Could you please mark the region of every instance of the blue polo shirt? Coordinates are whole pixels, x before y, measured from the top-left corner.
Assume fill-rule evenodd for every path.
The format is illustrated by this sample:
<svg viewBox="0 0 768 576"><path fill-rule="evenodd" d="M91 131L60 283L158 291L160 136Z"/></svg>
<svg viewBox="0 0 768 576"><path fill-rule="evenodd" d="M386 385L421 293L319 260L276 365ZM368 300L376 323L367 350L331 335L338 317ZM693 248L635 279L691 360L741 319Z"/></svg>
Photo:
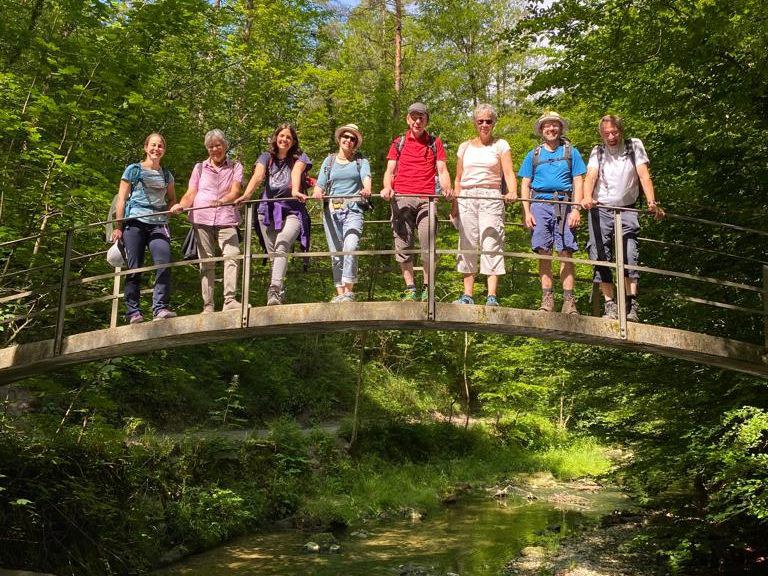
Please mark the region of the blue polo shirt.
<svg viewBox="0 0 768 576"><path fill-rule="evenodd" d="M569 170L568 163L564 156L564 147L561 143L555 151L550 151L542 144L538 163L534 176L533 169L533 159L535 148L528 152L518 172L518 177L531 179L533 177L531 184L532 196L538 199L552 199L552 193L556 191L572 191L573 186L572 177L586 175L586 166L580 153L575 147L571 146L572 174Z"/></svg>

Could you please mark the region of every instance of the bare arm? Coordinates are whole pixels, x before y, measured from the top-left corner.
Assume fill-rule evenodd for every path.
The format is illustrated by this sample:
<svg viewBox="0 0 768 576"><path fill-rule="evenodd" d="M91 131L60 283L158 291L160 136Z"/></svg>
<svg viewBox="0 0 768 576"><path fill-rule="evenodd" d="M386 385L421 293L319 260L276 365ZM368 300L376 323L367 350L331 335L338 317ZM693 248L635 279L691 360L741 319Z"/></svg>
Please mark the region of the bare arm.
<svg viewBox="0 0 768 576"><path fill-rule="evenodd" d="M124 222L120 221L125 217L125 209L126 203L130 195L131 188L131 184L125 180L121 180L119 185L118 194L118 200L115 209L115 220L119 220L114 225L112 236L112 240L114 241L122 237L122 230L124 226Z"/></svg>
<svg viewBox="0 0 768 576"><path fill-rule="evenodd" d="M644 163L643 164L637 165L636 168L648 206L649 211L653 214L656 219L662 219L665 215L664 210L656 204L655 195L655 191L648 167L648 164Z"/></svg>
<svg viewBox="0 0 768 576"><path fill-rule="evenodd" d="M366 176L363 180L363 187L361 191L361 196L368 199L371 195L372 180L370 176Z"/></svg>
<svg viewBox="0 0 768 576"><path fill-rule="evenodd" d="M291 193L292 197L296 198L302 202L306 202L308 196L301 191L301 185L302 175L306 166L306 163L298 160L294 164L291 173Z"/></svg>
<svg viewBox="0 0 768 576"><path fill-rule="evenodd" d="M226 204L234 202L240 196L242 185L240 181L233 179L233 181L229 192L219 200L219 204Z"/></svg>
<svg viewBox="0 0 768 576"><path fill-rule="evenodd" d="M196 187L190 187L187 191L182 197L179 202L171 206L170 211L176 214L180 213L184 210L192 207L194 203L194 200L198 191Z"/></svg>
<svg viewBox="0 0 768 576"><path fill-rule="evenodd" d="M507 192L503 199L508 202L512 202L516 200L518 196L517 191L517 181L514 172L511 151L507 150L501 155L501 166L504 180L506 184Z"/></svg>
<svg viewBox="0 0 768 576"><path fill-rule="evenodd" d="M439 180L443 195L447 199L451 199L453 196L453 191L451 185L451 180L449 171L445 161L437 161L436 166Z"/></svg>
<svg viewBox="0 0 768 576"><path fill-rule="evenodd" d="M535 218L532 214L529 200L531 196L530 193L531 178L523 177L521 181L520 196L523 201L522 203L523 211L523 221L526 227L533 228L536 224Z"/></svg>
<svg viewBox="0 0 768 576"><path fill-rule="evenodd" d="M581 218L580 209L581 211L581 204L583 196L584 177L583 175L573 176L573 196L572 201L576 204L571 207L569 218L569 227L574 228L580 224Z"/></svg>
<svg viewBox="0 0 768 576"><path fill-rule="evenodd" d="M264 165L260 163L257 163L253 173L246 187L246 189L242 196L236 199L236 203L242 203L250 200L255 190L260 187L265 178L266 170Z"/></svg>
<svg viewBox="0 0 768 576"><path fill-rule="evenodd" d="M392 198L394 191L392 188L392 183L394 176L394 172L396 164L396 160L389 160L387 163L387 167L385 173L383 177L383 187L381 191L381 195L383 199L388 200Z"/></svg>
<svg viewBox="0 0 768 576"><path fill-rule="evenodd" d="M598 169L594 168L588 168L583 188L583 194L581 204L584 208L588 210L595 206L596 202L593 196L595 186L598 176Z"/></svg>

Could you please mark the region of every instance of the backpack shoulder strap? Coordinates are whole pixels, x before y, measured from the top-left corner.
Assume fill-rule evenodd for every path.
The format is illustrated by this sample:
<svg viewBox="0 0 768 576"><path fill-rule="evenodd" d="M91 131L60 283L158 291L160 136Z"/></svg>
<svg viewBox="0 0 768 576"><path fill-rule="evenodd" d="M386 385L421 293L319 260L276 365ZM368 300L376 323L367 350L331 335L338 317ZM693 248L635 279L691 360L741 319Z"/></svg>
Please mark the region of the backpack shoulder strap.
<svg viewBox="0 0 768 576"><path fill-rule="evenodd" d="M636 160L635 149L634 144L631 138L624 139L625 152L632 162L632 166L636 166Z"/></svg>
<svg viewBox="0 0 768 576"><path fill-rule="evenodd" d="M395 142L396 144L396 150L397 156L396 160L399 160L400 156L405 145L406 139L406 135L404 134L397 138Z"/></svg>
<svg viewBox="0 0 768 576"><path fill-rule="evenodd" d="M325 189L327 195L331 192L332 184L331 172L335 159L336 153L331 153L327 156L327 160L323 170L326 177L326 184Z"/></svg>
<svg viewBox="0 0 768 576"><path fill-rule="evenodd" d="M572 155L572 145L570 141L566 139L563 139L562 143L564 150L563 154L563 158L567 161L569 172L572 175L573 170L572 169L573 162Z"/></svg>
<svg viewBox="0 0 768 576"><path fill-rule="evenodd" d="M534 148L532 160L532 166L531 183L533 181L537 167L541 161L540 158L542 146L541 143Z"/></svg>

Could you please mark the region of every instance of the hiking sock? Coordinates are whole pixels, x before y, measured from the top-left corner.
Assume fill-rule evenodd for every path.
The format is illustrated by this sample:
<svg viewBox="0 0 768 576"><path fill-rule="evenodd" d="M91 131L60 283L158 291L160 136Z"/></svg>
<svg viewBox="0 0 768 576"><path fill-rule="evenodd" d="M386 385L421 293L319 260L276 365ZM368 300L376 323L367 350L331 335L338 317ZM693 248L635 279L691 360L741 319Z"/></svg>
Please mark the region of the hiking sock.
<svg viewBox="0 0 768 576"><path fill-rule="evenodd" d="M542 294L547 295L545 294L550 294L554 291L550 288L548 289L546 288L542 288Z"/></svg>
<svg viewBox="0 0 768 576"><path fill-rule="evenodd" d="M573 298L573 290L564 290L563 293L563 295L565 299L569 299Z"/></svg>
<svg viewBox="0 0 768 576"><path fill-rule="evenodd" d="M405 289L409 291L416 291L416 285L414 284L408 284Z"/></svg>

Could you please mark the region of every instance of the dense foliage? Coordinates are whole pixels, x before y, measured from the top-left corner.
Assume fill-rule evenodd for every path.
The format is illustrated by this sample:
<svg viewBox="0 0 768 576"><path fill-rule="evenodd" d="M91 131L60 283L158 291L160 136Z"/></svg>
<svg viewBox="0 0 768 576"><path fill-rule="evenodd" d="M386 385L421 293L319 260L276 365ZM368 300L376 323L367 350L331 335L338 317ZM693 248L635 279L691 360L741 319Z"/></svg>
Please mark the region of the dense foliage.
<svg viewBox="0 0 768 576"><path fill-rule="evenodd" d="M585 154L596 141L596 120L607 111L621 114L649 151L659 199L671 212L760 228L765 219L768 36L762 4L754 0L633 0L566 0L529 6L513 0L415 1L405 6L402 92L393 89L394 12L385 0L363 0L355 9L306 0L162 0L138 2L0 0L0 242L43 232L41 240L0 248L4 272L1 297L31 291L31 297L0 303L0 317L19 316L0 332L6 344L49 337L56 294L57 272L36 267L61 262L63 229L103 219L124 165L140 158L143 139L150 130L161 130L170 142L166 160L182 192L194 162L204 156L202 134L213 126L225 129L247 171L276 123L295 121L303 145L317 164L332 147L333 128L351 120L361 127L378 186L388 144L405 126L395 113L416 98L430 104L432 129L442 136L451 155L472 130L467 114L478 101L491 101L502 114L496 131L512 145L515 166L534 142L530 124L544 107L554 107L571 120L571 139ZM447 461L482 459L489 445L509 451L504 465L526 467L530 451L565 445L574 432L629 447L635 456L621 476L647 503L665 508L680 524L665 543L672 566L732 560L766 538L768 461L768 405L765 381L644 354L481 334L376 332L365 335L295 336L175 349L67 369L5 388L0 445L0 539L20 546L0 546L0 564L95 573L148 568L170 549L199 550L268 520L298 514L307 519L352 521L360 510L340 496L363 475L435 462L435 473ZM643 264L754 284L762 283L765 240L742 232L672 219L644 224L644 235L664 243L644 243ZM759 295L650 275L642 283L642 316L651 322L762 342L762 318L731 310L692 305L692 296L761 309ZM363 388L351 457L320 435L309 440L280 420L270 441L254 440L242 446L161 435L190 428L262 427L281 417L307 425L352 414L359 373ZM511 261L499 293L505 306L532 307L538 296L532 261ZM333 290L324 260L303 274L296 262L289 275L291 301L324 301ZM77 233L73 276L104 273L102 230L97 227ZM391 260L362 261L365 290L372 299L393 299L401 287ZM174 305L182 314L199 311L196 270L176 268ZM68 328L102 327L110 312L106 303L68 312ZM451 260L443 259L436 283L438 298L450 302L461 290ZM528 244L515 206L508 212L508 250L526 251ZM486 422L488 434L423 424L439 417L461 423L470 415ZM73 301L110 295L111 282L76 286ZM386 227L369 225L363 247L390 247ZM577 293L582 309L588 309L589 269L580 268ZM327 480L306 503L306 470ZM264 295L265 271L255 267L254 302ZM381 491L376 511L406 503ZM453 248L456 234L444 228L438 244ZM31 410L17 414L16 392L26 398ZM370 218L384 220L388 209L379 202Z"/></svg>

